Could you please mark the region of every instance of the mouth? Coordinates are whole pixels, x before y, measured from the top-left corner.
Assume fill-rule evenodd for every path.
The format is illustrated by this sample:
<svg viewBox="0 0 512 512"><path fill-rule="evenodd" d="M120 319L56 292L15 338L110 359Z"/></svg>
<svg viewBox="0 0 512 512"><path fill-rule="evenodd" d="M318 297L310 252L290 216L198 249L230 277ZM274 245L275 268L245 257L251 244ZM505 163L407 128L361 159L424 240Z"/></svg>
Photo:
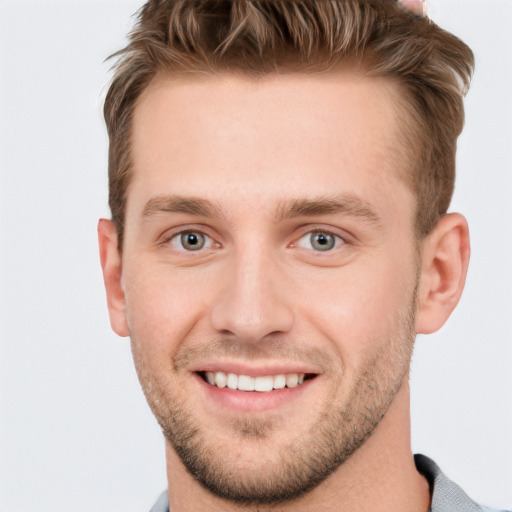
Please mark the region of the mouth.
<svg viewBox="0 0 512 512"><path fill-rule="evenodd" d="M281 414L285 411L292 415L298 406L299 400L303 401L300 409L306 406L308 400L314 400L314 394L310 391L315 388L317 381L321 381L322 372L315 372L316 368L304 363L278 364L255 364L249 365L236 361L223 362L219 361L209 361L194 369L192 373L204 399L204 407L209 411L210 419L220 415L221 421L225 421L226 414L239 418L240 414L266 413L275 414Z"/></svg>
<svg viewBox="0 0 512 512"><path fill-rule="evenodd" d="M225 388L238 391L248 392L269 393L277 390L290 389L300 387L306 382L315 378L318 374L308 373L292 373L271 375L251 376L220 371L213 372L211 371L200 371L196 373L208 384L213 387L221 389Z"/></svg>

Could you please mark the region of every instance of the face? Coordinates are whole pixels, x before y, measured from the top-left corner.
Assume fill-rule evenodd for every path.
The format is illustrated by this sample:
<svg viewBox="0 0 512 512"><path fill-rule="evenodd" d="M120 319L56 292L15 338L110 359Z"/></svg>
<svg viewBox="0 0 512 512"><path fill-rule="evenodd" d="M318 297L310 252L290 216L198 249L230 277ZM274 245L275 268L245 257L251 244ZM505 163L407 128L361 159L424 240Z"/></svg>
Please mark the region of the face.
<svg viewBox="0 0 512 512"><path fill-rule="evenodd" d="M133 119L133 179L129 187L120 286L123 291L122 307L111 313L117 332L131 336L134 359L143 390L172 450L201 485L218 495L239 502L271 503L297 497L326 478L359 448L378 425L407 375L414 336L418 259L413 233L415 199L402 178L395 146L399 135L394 85L342 71L318 76L288 75L258 80L227 75L197 79L158 80L141 96Z"/></svg>

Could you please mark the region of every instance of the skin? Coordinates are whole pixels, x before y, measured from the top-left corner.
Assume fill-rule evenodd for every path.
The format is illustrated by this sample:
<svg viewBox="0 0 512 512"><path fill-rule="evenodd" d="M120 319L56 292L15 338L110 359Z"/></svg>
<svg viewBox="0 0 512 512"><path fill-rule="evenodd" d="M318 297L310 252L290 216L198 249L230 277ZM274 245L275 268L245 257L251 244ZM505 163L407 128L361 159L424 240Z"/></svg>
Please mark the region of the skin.
<svg viewBox="0 0 512 512"><path fill-rule="evenodd" d="M423 18L426 14L426 0L398 0L398 5L407 12L418 18Z"/></svg>
<svg viewBox="0 0 512 512"><path fill-rule="evenodd" d="M121 256L112 222L99 221L100 251L112 327L120 336L130 336L135 363L145 395L166 436L166 454L171 509L175 512L202 510L282 510L407 511L428 510L430 499L427 483L415 468L410 447L408 370L415 334L435 331L446 321L462 293L470 253L465 219L457 214L446 215L427 238L418 243L413 234L415 199L404 178L396 148L400 135L399 90L389 81L365 78L347 69L319 75L281 75L258 80L227 74L206 78L156 79L138 100L133 122L132 152L134 175L128 190L124 244ZM204 382L196 372L221 370L250 375L303 372L315 376L302 387L266 399L261 393L237 391L224 393ZM291 476L311 464L315 448L327 458L332 448L331 469L301 495L275 501L255 498L257 490L292 486ZM201 467L218 476L217 489L208 488L184 461L188 450ZM181 244L183 230L206 235L204 248L191 252ZM334 234L335 246L322 252L310 243L312 232ZM251 490L253 499L241 499L241 490ZM224 485L229 496L218 496Z"/></svg>

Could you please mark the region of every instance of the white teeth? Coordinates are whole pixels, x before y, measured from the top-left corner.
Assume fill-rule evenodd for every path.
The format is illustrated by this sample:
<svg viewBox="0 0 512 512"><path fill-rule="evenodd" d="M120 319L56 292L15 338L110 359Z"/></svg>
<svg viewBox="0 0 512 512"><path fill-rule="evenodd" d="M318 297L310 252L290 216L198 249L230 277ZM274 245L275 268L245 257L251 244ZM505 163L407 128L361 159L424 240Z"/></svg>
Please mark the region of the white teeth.
<svg viewBox="0 0 512 512"><path fill-rule="evenodd" d="M273 378L270 376L266 376L264 377L256 377L254 380L254 387L255 391L263 392L267 392L272 390L273 388Z"/></svg>
<svg viewBox="0 0 512 512"><path fill-rule="evenodd" d="M238 376L238 389L244 391L254 391L255 387L255 379L251 377L243 375Z"/></svg>
<svg viewBox="0 0 512 512"><path fill-rule="evenodd" d="M234 390L238 389L238 376L235 374L231 373L227 375L227 387Z"/></svg>
<svg viewBox="0 0 512 512"><path fill-rule="evenodd" d="M226 373L219 371L217 372L205 372L205 379L211 385L221 388L227 387L233 390L248 391L269 392L274 389L278 390L286 387L293 388L304 383L305 374L281 374L273 376L264 376L252 377L244 375L237 375L233 373Z"/></svg>
<svg viewBox="0 0 512 512"><path fill-rule="evenodd" d="M286 376L286 384L288 388L292 388L297 386L298 384L298 375L296 374L290 374Z"/></svg>
<svg viewBox="0 0 512 512"><path fill-rule="evenodd" d="M215 375L215 382L216 386L220 388L224 388L226 386L227 378L225 373L223 372L216 372Z"/></svg>
<svg viewBox="0 0 512 512"><path fill-rule="evenodd" d="M274 380L273 384L273 388L276 389L283 389L286 385L286 376L282 374L280 375L276 375L273 380Z"/></svg>

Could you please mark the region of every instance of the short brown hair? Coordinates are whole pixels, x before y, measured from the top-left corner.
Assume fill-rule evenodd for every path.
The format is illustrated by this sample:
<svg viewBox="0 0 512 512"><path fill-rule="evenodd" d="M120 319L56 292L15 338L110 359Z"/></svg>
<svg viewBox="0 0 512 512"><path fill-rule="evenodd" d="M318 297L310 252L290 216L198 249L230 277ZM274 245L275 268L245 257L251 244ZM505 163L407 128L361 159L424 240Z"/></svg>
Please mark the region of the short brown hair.
<svg viewBox="0 0 512 512"><path fill-rule="evenodd" d="M398 9L395 0L149 0L141 9L127 46L116 54L115 74L105 100L104 111L109 137L109 203L121 246L124 229L126 193L131 177L130 139L132 115L137 99L159 72L178 73L236 71L255 76L271 73L328 70L343 61L352 60L362 64L368 75L389 77L401 85L405 99L404 104L410 119L406 145L418 148L413 155L410 183L417 197L416 233L420 238L429 233L448 208L454 190L456 141L464 122L463 97L468 88L474 65L473 52L461 40L440 28L427 18L419 20ZM404 155L404 161L411 160L410 148Z"/></svg>

